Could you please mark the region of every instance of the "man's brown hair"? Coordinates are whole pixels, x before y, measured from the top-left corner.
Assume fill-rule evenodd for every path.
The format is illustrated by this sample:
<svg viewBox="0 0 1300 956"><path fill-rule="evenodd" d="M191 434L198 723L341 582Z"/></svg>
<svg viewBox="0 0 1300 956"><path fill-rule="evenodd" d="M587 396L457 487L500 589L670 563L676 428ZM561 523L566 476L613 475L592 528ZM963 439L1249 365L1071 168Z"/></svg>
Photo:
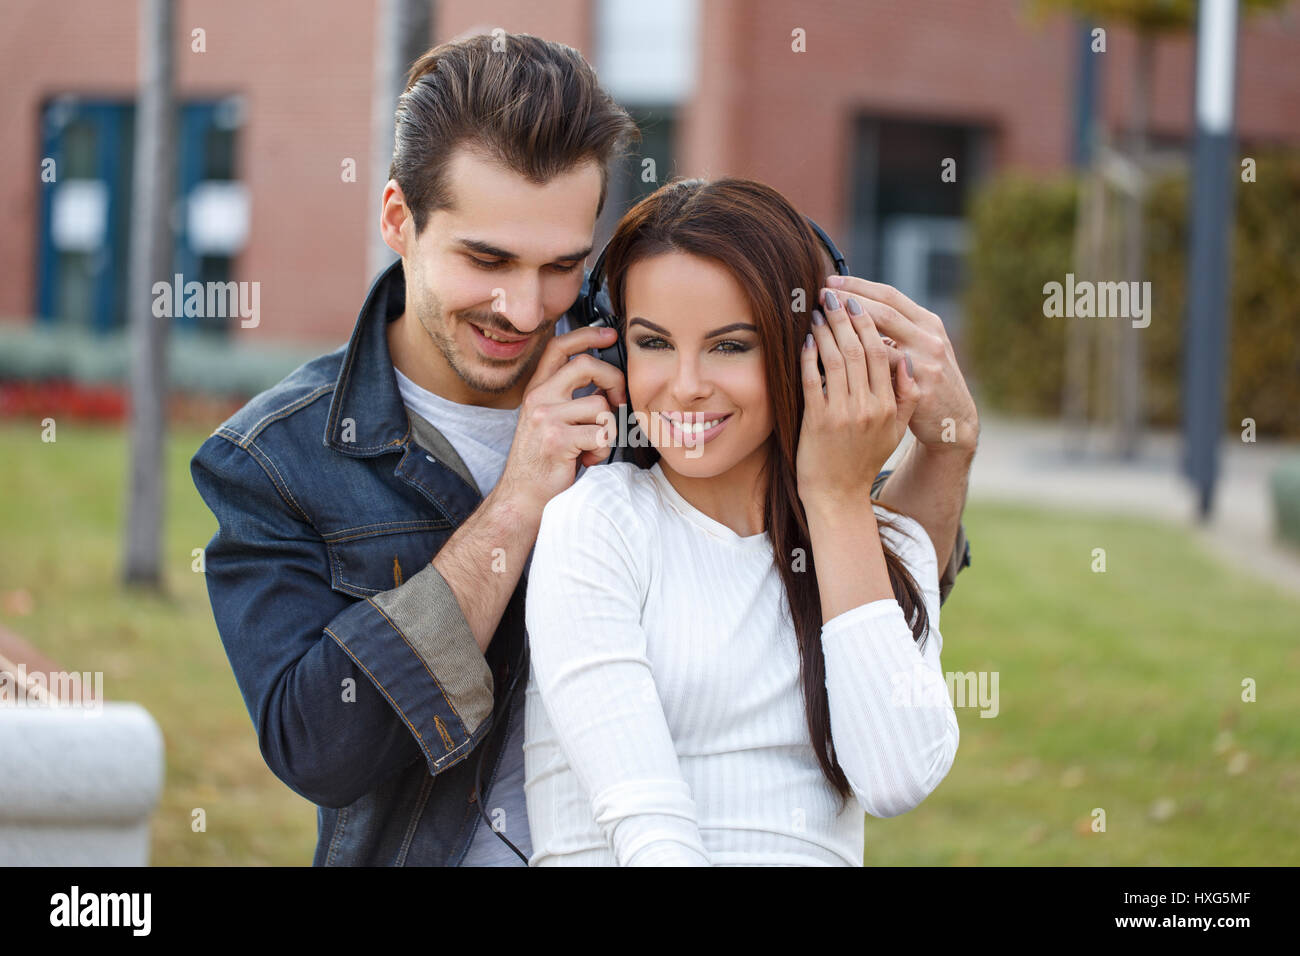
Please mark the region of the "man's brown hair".
<svg viewBox="0 0 1300 956"><path fill-rule="evenodd" d="M445 168L456 147L467 146L481 150L534 183L541 184L590 158L600 164L602 176L598 216L607 194L609 162L641 136L632 118L600 87L595 72L576 49L527 34L496 33L469 37L435 46L414 62L397 108L394 157L388 174L402 189L419 235L432 212L452 205L445 178Z"/></svg>

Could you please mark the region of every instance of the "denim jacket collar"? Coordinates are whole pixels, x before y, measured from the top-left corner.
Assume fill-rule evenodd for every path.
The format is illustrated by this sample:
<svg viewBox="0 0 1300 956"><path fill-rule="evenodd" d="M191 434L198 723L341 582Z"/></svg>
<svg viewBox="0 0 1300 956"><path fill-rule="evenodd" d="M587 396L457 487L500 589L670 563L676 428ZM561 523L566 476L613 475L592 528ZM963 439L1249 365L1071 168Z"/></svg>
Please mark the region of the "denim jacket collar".
<svg viewBox="0 0 1300 956"><path fill-rule="evenodd" d="M322 440L328 448L353 457L372 457L386 453L404 452L393 473L424 493L455 526L461 524L480 504L483 496L451 466L435 459L413 441L411 423L397 384L387 340L387 324L401 315L405 307L405 283L402 263L399 259L376 278L362 307L340 366ZM431 474L423 458L433 460L442 474Z"/></svg>
<svg viewBox="0 0 1300 956"><path fill-rule="evenodd" d="M397 450L407 443L410 433L409 420L399 392L387 342L387 323L403 313L405 306L405 287L402 261L398 260L377 277L368 293L342 361L327 419L323 440L325 445L343 454L355 457L368 457Z"/></svg>

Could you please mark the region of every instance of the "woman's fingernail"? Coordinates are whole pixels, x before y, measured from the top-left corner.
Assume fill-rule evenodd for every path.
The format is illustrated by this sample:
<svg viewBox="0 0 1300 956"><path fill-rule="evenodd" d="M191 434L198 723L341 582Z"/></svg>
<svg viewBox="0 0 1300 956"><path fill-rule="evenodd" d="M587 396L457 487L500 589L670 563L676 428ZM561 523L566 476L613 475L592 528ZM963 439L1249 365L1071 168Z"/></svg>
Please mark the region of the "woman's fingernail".
<svg viewBox="0 0 1300 956"><path fill-rule="evenodd" d="M837 310L839 307L839 302L834 293L828 290L825 294L824 301L828 310Z"/></svg>
<svg viewBox="0 0 1300 956"><path fill-rule="evenodd" d="M859 302L854 298L851 295L846 302L846 308L849 313L850 314L855 316L863 314L863 310Z"/></svg>
<svg viewBox="0 0 1300 956"><path fill-rule="evenodd" d="M828 277L827 284L837 288L843 286L843 277L837 274L835 274Z"/></svg>
<svg viewBox="0 0 1300 956"><path fill-rule="evenodd" d="M803 347L806 349L812 348L814 344L814 337L810 331L806 336L805 342Z"/></svg>
<svg viewBox="0 0 1300 956"><path fill-rule="evenodd" d="M904 353L907 370L909 378L914 378L913 365L910 354Z"/></svg>
<svg viewBox="0 0 1300 956"><path fill-rule="evenodd" d="M812 321L814 325L820 326L825 324L825 318L819 309L814 309L812 313Z"/></svg>

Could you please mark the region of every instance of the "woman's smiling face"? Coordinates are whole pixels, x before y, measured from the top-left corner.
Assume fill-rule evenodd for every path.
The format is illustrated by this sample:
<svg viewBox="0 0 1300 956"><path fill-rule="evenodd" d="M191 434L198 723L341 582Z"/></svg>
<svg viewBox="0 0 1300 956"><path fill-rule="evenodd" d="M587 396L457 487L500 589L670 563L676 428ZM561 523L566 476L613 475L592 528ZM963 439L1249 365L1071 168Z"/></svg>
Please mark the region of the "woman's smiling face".
<svg viewBox="0 0 1300 956"><path fill-rule="evenodd" d="M714 260L672 250L638 261L628 268L625 287L628 397L667 467L686 477L705 478L725 474L741 462L766 459L765 443L773 429L762 350L750 305L734 275Z"/></svg>

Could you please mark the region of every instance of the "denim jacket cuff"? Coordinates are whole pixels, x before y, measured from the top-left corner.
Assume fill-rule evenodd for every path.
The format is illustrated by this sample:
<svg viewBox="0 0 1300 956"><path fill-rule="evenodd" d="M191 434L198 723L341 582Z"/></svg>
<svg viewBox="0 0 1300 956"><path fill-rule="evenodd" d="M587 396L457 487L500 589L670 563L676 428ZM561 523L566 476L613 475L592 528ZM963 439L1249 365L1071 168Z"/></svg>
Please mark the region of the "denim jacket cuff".
<svg viewBox="0 0 1300 956"><path fill-rule="evenodd" d="M955 544L947 564L939 579L940 606L946 601L955 584L958 573L964 568L970 566L969 547L964 525L959 522ZM875 498L893 469L880 471L873 482L871 496Z"/></svg>
<svg viewBox="0 0 1300 956"><path fill-rule="evenodd" d="M337 617L326 630L368 675L408 726L423 751L431 773L437 774L467 756L489 727L494 700L494 679L453 591L432 562L399 586L353 605Z"/></svg>
<svg viewBox="0 0 1300 956"><path fill-rule="evenodd" d="M963 523L959 523L955 544L946 567L941 574L939 583L940 605L944 603L955 585L958 573L965 567L970 566L969 553L969 547Z"/></svg>

